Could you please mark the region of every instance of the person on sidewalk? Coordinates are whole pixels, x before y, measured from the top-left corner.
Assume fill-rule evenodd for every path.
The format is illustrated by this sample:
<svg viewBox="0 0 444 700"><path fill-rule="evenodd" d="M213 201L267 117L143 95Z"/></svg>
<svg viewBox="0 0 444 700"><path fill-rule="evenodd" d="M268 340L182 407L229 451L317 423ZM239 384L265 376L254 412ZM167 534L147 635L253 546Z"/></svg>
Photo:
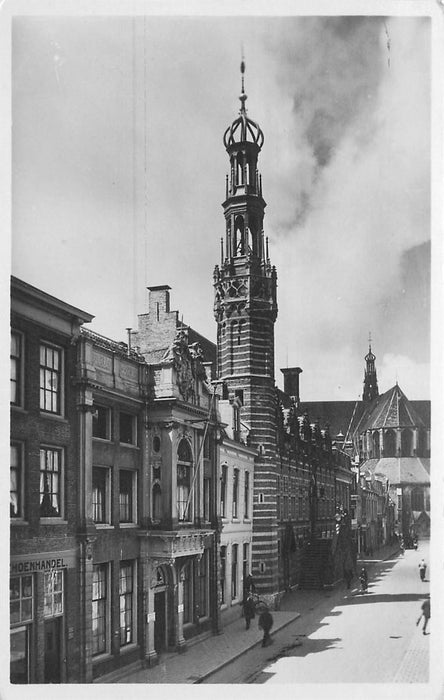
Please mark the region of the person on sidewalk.
<svg viewBox="0 0 444 700"><path fill-rule="evenodd" d="M431 615L430 610L430 600L428 597L423 603L421 607L421 614L416 623L417 627L418 626L420 622L422 617L424 618L423 629L422 631L425 636L426 632L427 625Z"/></svg>
<svg viewBox="0 0 444 700"><path fill-rule="evenodd" d="M242 605L242 611L241 616L245 616L245 605L248 598L251 594L255 592L256 589L253 578L251 574L247 573L243 581L243 590Z"/></svg>
<svg viewBox="0 0 444 700"><path fill-rule="evenodd" d="M368 575L366 570L365 567L362 567L359 578L360 579L361 587L362 592L364 593L367 591L368 585Z"/></svg>
<svg viewBox="0 0 444 700"><path fill-rule="evenodd" d="M425 578L427 566L424 559L422 559L419 565L418 564L419 568L420 577L421 581L425 581Z"/></svg>
<svg viewBox="0 0 444 700"><path fill-rule="evenodd" d="M250 629L250 624L251 620L255 618L255 603L253 598L250 594L244 604L244 615L246 623L246 630Z"/></svg>
<svg viewBox="0 0 444 700"><path fill-rule="evenodd" d="M263 630L263 636L262 647L265 647L272 643L270 635L270 631L273 625L273 617L268 609L264 609L259 616L258 625L259 629Z"/></svg>

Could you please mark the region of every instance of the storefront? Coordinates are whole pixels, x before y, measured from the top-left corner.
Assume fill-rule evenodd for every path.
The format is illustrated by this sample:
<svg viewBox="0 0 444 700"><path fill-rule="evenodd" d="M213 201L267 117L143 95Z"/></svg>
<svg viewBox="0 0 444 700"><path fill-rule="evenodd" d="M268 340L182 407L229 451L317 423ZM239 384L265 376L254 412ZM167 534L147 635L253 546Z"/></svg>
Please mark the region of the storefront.
<svg viewBox="0 0 444 700"><path fill-rule="evenodd" d="M67 670L71 642L75 636L74 627L67 613L68 595L70 591L76 596L75 575L75 551L44 553L11 557L10 570L10 620L11 682L19 684L34 683L54 683L67 682Z"/></svg>

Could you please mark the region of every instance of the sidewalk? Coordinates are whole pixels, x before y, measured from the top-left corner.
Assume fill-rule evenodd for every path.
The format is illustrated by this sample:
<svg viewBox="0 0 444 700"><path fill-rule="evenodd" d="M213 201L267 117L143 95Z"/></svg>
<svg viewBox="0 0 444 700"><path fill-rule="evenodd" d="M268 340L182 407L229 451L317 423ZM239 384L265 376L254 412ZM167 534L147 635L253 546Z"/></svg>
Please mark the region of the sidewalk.
<svg viewBox="0 0 444 700"><path fill-rule="evenodd" d="M259 646L262 640L262 631L258 629L257 618L253 620L250 630L245 631L245 619L240 617L223 628L221 634L207 637L203 640L192 641L184 653L171 652L162 654L156 666L145 668L121 669L98 679L98 683L197 684L254 647ZM271 636L301 616L293 609L296 605L301 609L306 609L328 595L329 591L311 590L289 592L282 598L280 611L273 611L274 623ZM397 546L391 545L379 549L374 555L357 561L357 567L382 561L396 555L399 550ZM332 590L339 590L337 586Z"/></svg>
<svg viewBox="0 0 444 700"><path fill-rule="evenodd" d="M252 648L261 644L263 633L258 629L257 616L252 622L251 627L247 632L244 618L239 618L224 627L220 635L215 635L191 645L184 653L179 654L175 652L162 654L159 661L158 665L144 669L137 669L132 671L124 670L110 674L97 680L97 683L141 683L156 684L167 683L194 684L202 682L205 678L229 663ZM271 632L271 636L298 618L300 614L294 611L273 611L274 624Z"/></svg>

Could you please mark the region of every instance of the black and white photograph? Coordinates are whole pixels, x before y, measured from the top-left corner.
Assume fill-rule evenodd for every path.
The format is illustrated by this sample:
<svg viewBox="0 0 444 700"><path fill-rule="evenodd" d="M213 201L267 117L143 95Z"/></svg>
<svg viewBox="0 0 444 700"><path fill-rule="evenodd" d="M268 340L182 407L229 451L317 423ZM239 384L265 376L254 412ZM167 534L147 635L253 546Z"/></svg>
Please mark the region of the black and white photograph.
<svg viewBox="0 0 444 700"><path fill-rule="evenodd" d="M282 687L300 697L443 698L443 595L442 361L443 79L444 3L403 0L340 2L168 2L16 0L3 6L2 132L6 169L0 182L6 209L2 296L10 345L10 411L4 421L4 445L10 437L10 517L3 522L10 596L4 619L5 660L0 693L6 699L53 693L61 683L70 697L145 696L153 690L168 698L181 685L245 686L261 698Z"/></svg>

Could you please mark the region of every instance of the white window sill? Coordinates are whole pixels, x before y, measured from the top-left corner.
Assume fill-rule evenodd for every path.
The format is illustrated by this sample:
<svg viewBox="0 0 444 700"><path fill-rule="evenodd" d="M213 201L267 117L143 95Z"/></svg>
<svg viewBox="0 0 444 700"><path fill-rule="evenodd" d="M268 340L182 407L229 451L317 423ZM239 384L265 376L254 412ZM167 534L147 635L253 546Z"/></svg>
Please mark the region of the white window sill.
<svg viewBox="0 0 444 700"><path fill-rule="evenodd" d="M140 448L137 444L129 443L125 443L119 442L119 446L121 447L137 449L139 450Z"/></svg>
<svg viewBox="0 0 444 700"><path fill-rule="evenodd" d="M96 440L102 442L108 443L111 442L111 438L109 437L104 438L97 436L93 436L93 438L91 438L95 441Z"/></svg>
<svg viewBox="0 0 444 700"><path fill-rule="evenodd" d="M68 523L69 522L61 517L40 517L39 521L41 525L67 525Z"/></svg>
<svg viewBox="0 0 444 700"><path fill-rule="evenodd" d="M119 523L119 525L121 529L134 528L138 527L138 523L134 522L126 522L122 523Z"/></svg>
<svg viewBox="0 0 444 700"><path fill-rule="evenodd" d="M95 523L95 526L97 530L111 530L115 529L115 526L109 523Z"/></svg>
<svg viewBox="0 0 444 700"><path fill-rule="evenodd" d="M131 643L118 647L120 648L120 655L123 655L132 651L133 651L138 648L139 645L135 642L131 642Z"/></svg>

